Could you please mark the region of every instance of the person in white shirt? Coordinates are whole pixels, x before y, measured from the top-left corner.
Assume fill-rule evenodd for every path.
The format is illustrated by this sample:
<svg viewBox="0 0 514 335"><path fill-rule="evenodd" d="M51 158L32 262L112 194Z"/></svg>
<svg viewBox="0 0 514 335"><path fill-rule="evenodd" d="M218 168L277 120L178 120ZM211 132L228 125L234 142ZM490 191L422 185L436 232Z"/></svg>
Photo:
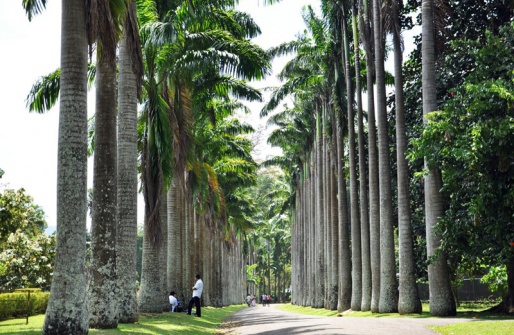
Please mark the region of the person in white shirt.
<svg viewBox="0 0 514 335"><path fill-rule="evenodd" d="M194 314L198 317L201 317L201 305L200 300L203 290L203 283L199 274L195 275L196 280L195 284L192 289L193 290L193 294L191 299L189 302L187 312L188 315L191 315L191 310L194 302L196 310L196 314Z"/></svg>
<svg viewBox="0 0 514 335"><path fill-rule="evenodd" d="M171 291L169 297L170 309L171 313L172 311L173 313L178 305L178 301L176 295L177 294L173 291Z"/></svg>

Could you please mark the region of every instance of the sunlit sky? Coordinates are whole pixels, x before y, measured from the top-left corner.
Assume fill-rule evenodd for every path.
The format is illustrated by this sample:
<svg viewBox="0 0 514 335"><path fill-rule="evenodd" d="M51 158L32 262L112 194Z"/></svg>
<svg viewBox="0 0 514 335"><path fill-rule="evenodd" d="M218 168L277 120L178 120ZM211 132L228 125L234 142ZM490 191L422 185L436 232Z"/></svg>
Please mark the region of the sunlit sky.
<svg viewBox="0 0 514 335"><path fill-rule="evenodd" d="M55 70L60 66L60 26L61 2L57 0L47 0L47 8L29 22L22 7L20 0L0 0L0 73L2 77L0 81L0 100L2 104L0 111L0 167L5 173L0 182L0 192L5 188L19 189L23 188L45 212L48 225L47 233L55 230L56 221L57 157L58 105L45 114L29 113L25 101L30 89L38 78ZM250 13L262 30L262 35L253 41L265 49L294 39L297 34L305 29L301 14L302 7L311 4L318 9L319 0L285 0L273 6L262 6L262 0L241 0L239 8L243 11ZM277 85L278 81L272 76L265 81L252 84L258 88ZM94 113L94 91L90 91L88 102L89 114ZM143 202L140 196L138 208L138 223L143 224ZM274 69L277 73L283 66L285 59L274 61ZM89 166L88 187L92 187L92 157ZM252 114L259 115L260 105L252 104ZM264 124L256 116L251 124L255 126ZM261 149L259 155L266 155L268 149Z"/></svg>

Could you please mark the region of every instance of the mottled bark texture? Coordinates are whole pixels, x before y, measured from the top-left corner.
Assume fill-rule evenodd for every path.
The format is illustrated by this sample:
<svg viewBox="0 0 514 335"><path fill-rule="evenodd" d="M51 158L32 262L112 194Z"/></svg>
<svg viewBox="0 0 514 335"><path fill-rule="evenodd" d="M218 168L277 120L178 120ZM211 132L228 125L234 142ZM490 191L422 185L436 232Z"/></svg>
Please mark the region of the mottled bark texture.
<svg viewBox="0 0 514 335"><path fill-rule="evenodd" d="M57 188L57 251L50 296L45 316L43 334L87 334L89 329L86 287L86 272L85 261L86 239L87 191L87 43L84 2L79 0L62 1L60 104L59 118Z"/></svg>

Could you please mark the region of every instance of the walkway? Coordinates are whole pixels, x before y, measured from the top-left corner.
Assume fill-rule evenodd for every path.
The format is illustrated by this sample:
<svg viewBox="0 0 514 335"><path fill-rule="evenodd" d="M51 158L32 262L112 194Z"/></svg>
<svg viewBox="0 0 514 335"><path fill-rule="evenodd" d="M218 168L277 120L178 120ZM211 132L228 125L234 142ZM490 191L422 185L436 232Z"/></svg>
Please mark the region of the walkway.
<svg viewBox="0 0 514 335"><path fill-rule="evenodd" d="M365 335L379 334L384 335L433 335L437 333L426 327L429 325L444 325L471 321L467 319L445 318L392 318L382 317L371 318L346 316L340 317L328 317L312 316L288 312L278 309L273 306L267 307L260 306L246 308L234 314L225 325L228 328L218 334L231 335L251 335L256 334L269 335Z"/></svg>

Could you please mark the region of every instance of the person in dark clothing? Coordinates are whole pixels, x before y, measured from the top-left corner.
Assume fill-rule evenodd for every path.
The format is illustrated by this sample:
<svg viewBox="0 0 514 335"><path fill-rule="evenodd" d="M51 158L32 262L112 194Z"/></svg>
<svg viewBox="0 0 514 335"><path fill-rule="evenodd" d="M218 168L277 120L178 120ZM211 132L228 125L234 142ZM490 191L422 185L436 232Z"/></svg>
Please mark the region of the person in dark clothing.
<svg viewBox="0 0 514 335"><path fill-rule="evenodd" d="M187 312L188 315L191 315L191 311L193 304L195 304L196 312L195 316L196 315L197 317L201 317L201 305L200 301L201 295L203 291L203 283L199 274L195 275L196 280L195 284L193 287L193 294L191 299L189 302Z"/></svg>

